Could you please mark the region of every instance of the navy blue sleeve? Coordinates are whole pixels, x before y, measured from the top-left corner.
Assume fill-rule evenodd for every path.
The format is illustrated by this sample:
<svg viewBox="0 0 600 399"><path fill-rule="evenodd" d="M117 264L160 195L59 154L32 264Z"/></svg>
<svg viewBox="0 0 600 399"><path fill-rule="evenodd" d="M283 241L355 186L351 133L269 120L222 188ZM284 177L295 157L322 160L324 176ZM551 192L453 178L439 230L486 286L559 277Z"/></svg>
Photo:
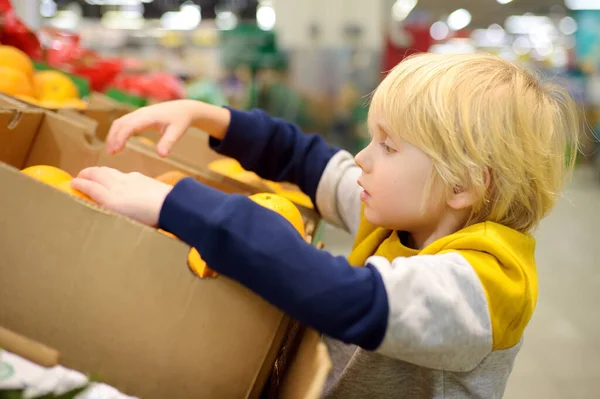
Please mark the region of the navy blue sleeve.
<svg viewBox="0 0 600 399"><path fill-rule="evenodd" d="M254 172L264 179L278 182L283 181L295 184L316 203L316 190L324 170L331 157L340 149L329 146L321 136L314 134L304 134L297 125L272 117L260 110L254 110L246 112L229 108L231 115L231 122L223 141L211 138L210 143L211 148L223 155L236 159L246 169Z"/></svg>
<svg viewBox="0 0 600 399"><path fill-rule="evenodd" d="M352 267L344 257L335 257L306 243L292 226L280 215L261 206L244 196L225 194L188 178L179 182L167 197L161 210L159 227L174 234L182 240L197 249L209 267L221 274L236 280L297 320L325 334L348 343L352 343L369 350L375 350L382 341L387 327L388 313L388 299L381 275L375 268L369 265L360 268Z"/></svg>

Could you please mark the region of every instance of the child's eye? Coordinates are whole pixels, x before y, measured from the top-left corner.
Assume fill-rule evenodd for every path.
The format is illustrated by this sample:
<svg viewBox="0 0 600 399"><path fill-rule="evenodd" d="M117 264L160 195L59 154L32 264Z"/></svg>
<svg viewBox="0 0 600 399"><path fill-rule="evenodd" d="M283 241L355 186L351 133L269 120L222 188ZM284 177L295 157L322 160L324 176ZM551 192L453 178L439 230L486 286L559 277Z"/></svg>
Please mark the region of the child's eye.
<svg viewBox="0 0 600 399"><path fill-rule="evenodd" d="M395 150L386 144L384 143L386 142L381 142L380 144L383 149L386 153L390 154L394 152L395 152Z"/></svg>

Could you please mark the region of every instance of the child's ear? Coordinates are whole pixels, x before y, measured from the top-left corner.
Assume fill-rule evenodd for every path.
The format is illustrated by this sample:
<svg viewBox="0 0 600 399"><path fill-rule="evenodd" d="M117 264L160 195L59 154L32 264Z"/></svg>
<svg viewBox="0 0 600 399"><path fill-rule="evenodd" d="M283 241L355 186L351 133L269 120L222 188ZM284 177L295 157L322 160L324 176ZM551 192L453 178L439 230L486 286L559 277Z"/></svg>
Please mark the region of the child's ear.
<svg viewBox="0 0 600 399"><path fill-rule="evenodd" d="M447 201L448 206L449 206L453 209L458 210L465 209L472 206L476 202L477 198L475 198L476 195L473 190L467 189L461 186L456 186L453 190ZM486 190L490 188L491 182L491 174L490 170L486 168L484 171L484 183Z"/></svg>
<svg viewBox="0 0 600 399"><path fill-rule="evenodd" d="M472 206L474 202L474 193L471 191L457 185L453 190L451 194L447 200L447 205L451 208L456 210L460 210L468 208Z"/></svg>

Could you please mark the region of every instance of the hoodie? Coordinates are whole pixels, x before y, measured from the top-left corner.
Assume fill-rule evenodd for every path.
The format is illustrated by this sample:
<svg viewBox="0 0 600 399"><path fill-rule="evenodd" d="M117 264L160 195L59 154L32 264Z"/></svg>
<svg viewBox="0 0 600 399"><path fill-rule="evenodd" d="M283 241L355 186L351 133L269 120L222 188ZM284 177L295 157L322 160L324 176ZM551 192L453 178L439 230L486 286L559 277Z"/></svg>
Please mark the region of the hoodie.
<svg viewBox="0 0 600 399"><path fill-rule="evenodd" d="M363 217L357 176L361 173L348 152L328 146L318 135L305 135L294 125L256 110L249 112L231 110L231 124L223 141L211 140L211 146L220 153L237 159L245 169L254 171L265 179L294 183L310 196L323 219L354 234L357 239L349 258L335 257L304 242L286 220L243 196L225 194L188 179L180 181L167 197L161 210L158 227L173 233L198 250L209 266L221 274L238 281L297 320L323 333L334 365L324 396L330 398L397 398L501 397L522 341L523 331L531 317L537 299L537 276L534 259L535 240L530 236L491 222L474 225L438 240L419 252L402 245L402 233L371 226Z"/></svg>

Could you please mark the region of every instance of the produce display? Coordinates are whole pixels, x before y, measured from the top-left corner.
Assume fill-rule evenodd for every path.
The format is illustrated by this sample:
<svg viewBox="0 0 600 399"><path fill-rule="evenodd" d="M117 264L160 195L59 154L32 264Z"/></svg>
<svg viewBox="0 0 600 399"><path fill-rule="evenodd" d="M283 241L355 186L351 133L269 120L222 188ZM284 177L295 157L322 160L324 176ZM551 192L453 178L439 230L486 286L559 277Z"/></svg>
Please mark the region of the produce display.
<svg viewBox="0 0 600 399"><path fill-rule="evenodd" d="M70 269L54 274L59 284L47 284L53 292L45 296L57 301L70 296L62 287L61 277L69 280L64 289L75 289L72 298L87 305L85 318L72 303L59 304L62 314L82 324L88 332L99 326L97 335L105 330L98 323L108 315L129 314L110 326L121 328L135 318L134 326L144 326L131 340L126 333L130 327L106 340L99 335L86 338L85 348L72 349L79 339L65 339L64 342L53 342L51 334L55 324L63 328L64 322L55 320L51 310L30 312L32 318L52 314L53 319L35 325L35 333L11 323L10 312L27 313L15 308L21 301L1 301L10 305L9 316L1 319L0 328L11 329L27 338L40 340L38 343L57 353L55 363L46 364L17 345L15 348L0 342L0 367L10 351L46 371L63 362L84 373L107 372L107 383L125 391L145 385L129 370L143 366L141 359L148 350L144 341L150 337L158 342L152 342L151 348L170 342L171 328L160 330L161 319L168 327L177 324L172 332L185 343L185 348L206 348L195 346L204 333L221 333L221 325L203 322L200 326L211 325L211 331L202 330L198 340L186 341L185 330L202 320L191 313L189 326L176 320L175 324L168 321L174 309L200 309L196 314L210 315L206 319L237 328L230 331L247 328L254 333L242 338L243 348L237 348L234 353L244 353L246 346L258 354L251 364L237 366L236 377L246 372L251 378L248 384L257 384L253 377L260 367L261 373L273 373L265 388L278 389L303 337L304 329L291 321L283 344L270 330L279 330L283 325L279 315L213 270L196 248L186 247L154 234L148 228L107 213L90 197L72 187L73 175L54 165L69 163L69 156L81 156L84 149L86 158L77 158L75 164L98 155L103 134L124 111L149 103L189 98L221 104L228 102L214 87L198 84L187 87L181 78L124 57L108 57L85 48L78 34L47 27L34 32L27 28L13 10L10 0L0 0L0 93L47 110L43 111L23 107L21 115L9 123L20 124L19 132L28 132L29 126L40 126L30 135L5 134L2 138L18 137L14 147L23 153L22 158L14 156L1 161L16 166L33 163L19 171L4 171L7 179L20 178L24 195L29 188L48 195L43 208L34 205L33 209L39 213L32 220L46 220L63 212L70 218L61 220L87 223L94 228L84 234L64 235L68 241L54 231L47 233L41 223L29 229L39 235L35 240L58 238L52 259ZM210 164L209 170L243 184L234 183L204 170L206 164L181 166L186 172L170 170L153 178L172 187L185 178L201 176L232 192L260 192L247 198L284 218L308 244L318 241L314 239L319 216L307 210L314 208L310 198L293 185L261 179L256 173L246 170L235 159L223 158ZM89 387L89 397L117 397L117 390L96 382L95 376L71 393L65 387L47 387L47 397L87 397L83 391ZM156 142L139 134L131 139L147 149L130 148L126 155L133 155L117 162L131 162L121 168L149 173L141 156L148 156L149 148L155 151ZM25 386L34 386L34 382L11 386L1 384L6 381L0 371L0 397L31 397ZM189 367L188 356L166 346L174 355L170 365L183 377L191 369L198 373L198 366ZM153 156L149 169L153 169L162 162L162 170L175 169L184 164L185 157L159 160ZM227 296L220 297L225 313L216 306L213 317L204 297L211 298L225 288ZM20 201L8 201L19 221L36 212L22 211ZM261 363L274 344L281 348L273 366ZM208 352L206 363L212 365L229 350L224 343L215 356ZM102 281L87 278L84 267L98 266L92 271L103 270ZM108 252L102 246L125 244L122 257ZM195 281L194 298L177 297ZM65 196L27 180L25 175L66 194ZM150 229L173 240L181 241L176 235L161 229ZM222 386L207 379L195 393L210 385L212 391ZM32 269L42 262L15 256ZM81 277L90 286L84 289L71 283ZM130 360L124 355L131 348L131 367L118 367ZM112 364L105 356L121 356L120 362ZM86 112L51 112L50 110L74 109ZM32 302L36 306L46 306L51 300ZM170 292L169 301L154 300ZM227 347L239 337L226 337ZM130 244L117 235L134 237ZM227 373L226 368L215 367L217 373ZM187 252L186 265L178 258ZM13 287L29 286L15 280ZM102 303L92 303L101 292ZM7 245L15 249L16 256L21 249L17 245ZM128 104L125 108L115 103L115 100ZM87 209L83 221L76 219ZM166 378L160 383L171 388ZM178 278L164 278L174 272ZM147 388L151 398L155 387ZM137 268L139 273L122 271ZM244 311L235 311L242 302ZM143 307L151 302L160 306ZM124 290L118 286L128 280ZM21 371L13 377L23 379ZM111 223L105 223L108 217L114 217ZM99 244L86 237L96 237ZM6 124L7 132L15 127ZM111 294L107 305L106 292ZM60 223L45 223L57 227ZM74 239L82 241L73 246Z"/></svg>
<svg viewBox="0 0 600 399"><path fill-rule="evenodd" d="M280 196L287 199L296 204L304 207L310 209L314 208L310 197L298 190L279 183L267 180L261 178L255 173L244 169L237 160L230 158L224 158L211 162L208 166L209 169L220 174L249 185L256 186L264 185L268 187Z"/></svg>
<svg viewBox="0 0 600 399"><path fill-rule="evenodd" d="M83 109L87 107L87 103L80 98L78 88L70 78L62 72L54 70L36 71L33 62L26 53L15 47L0 45L0 92L13 96L28 103L41 107L54 109L61 108L70 108Z"/></svg>

